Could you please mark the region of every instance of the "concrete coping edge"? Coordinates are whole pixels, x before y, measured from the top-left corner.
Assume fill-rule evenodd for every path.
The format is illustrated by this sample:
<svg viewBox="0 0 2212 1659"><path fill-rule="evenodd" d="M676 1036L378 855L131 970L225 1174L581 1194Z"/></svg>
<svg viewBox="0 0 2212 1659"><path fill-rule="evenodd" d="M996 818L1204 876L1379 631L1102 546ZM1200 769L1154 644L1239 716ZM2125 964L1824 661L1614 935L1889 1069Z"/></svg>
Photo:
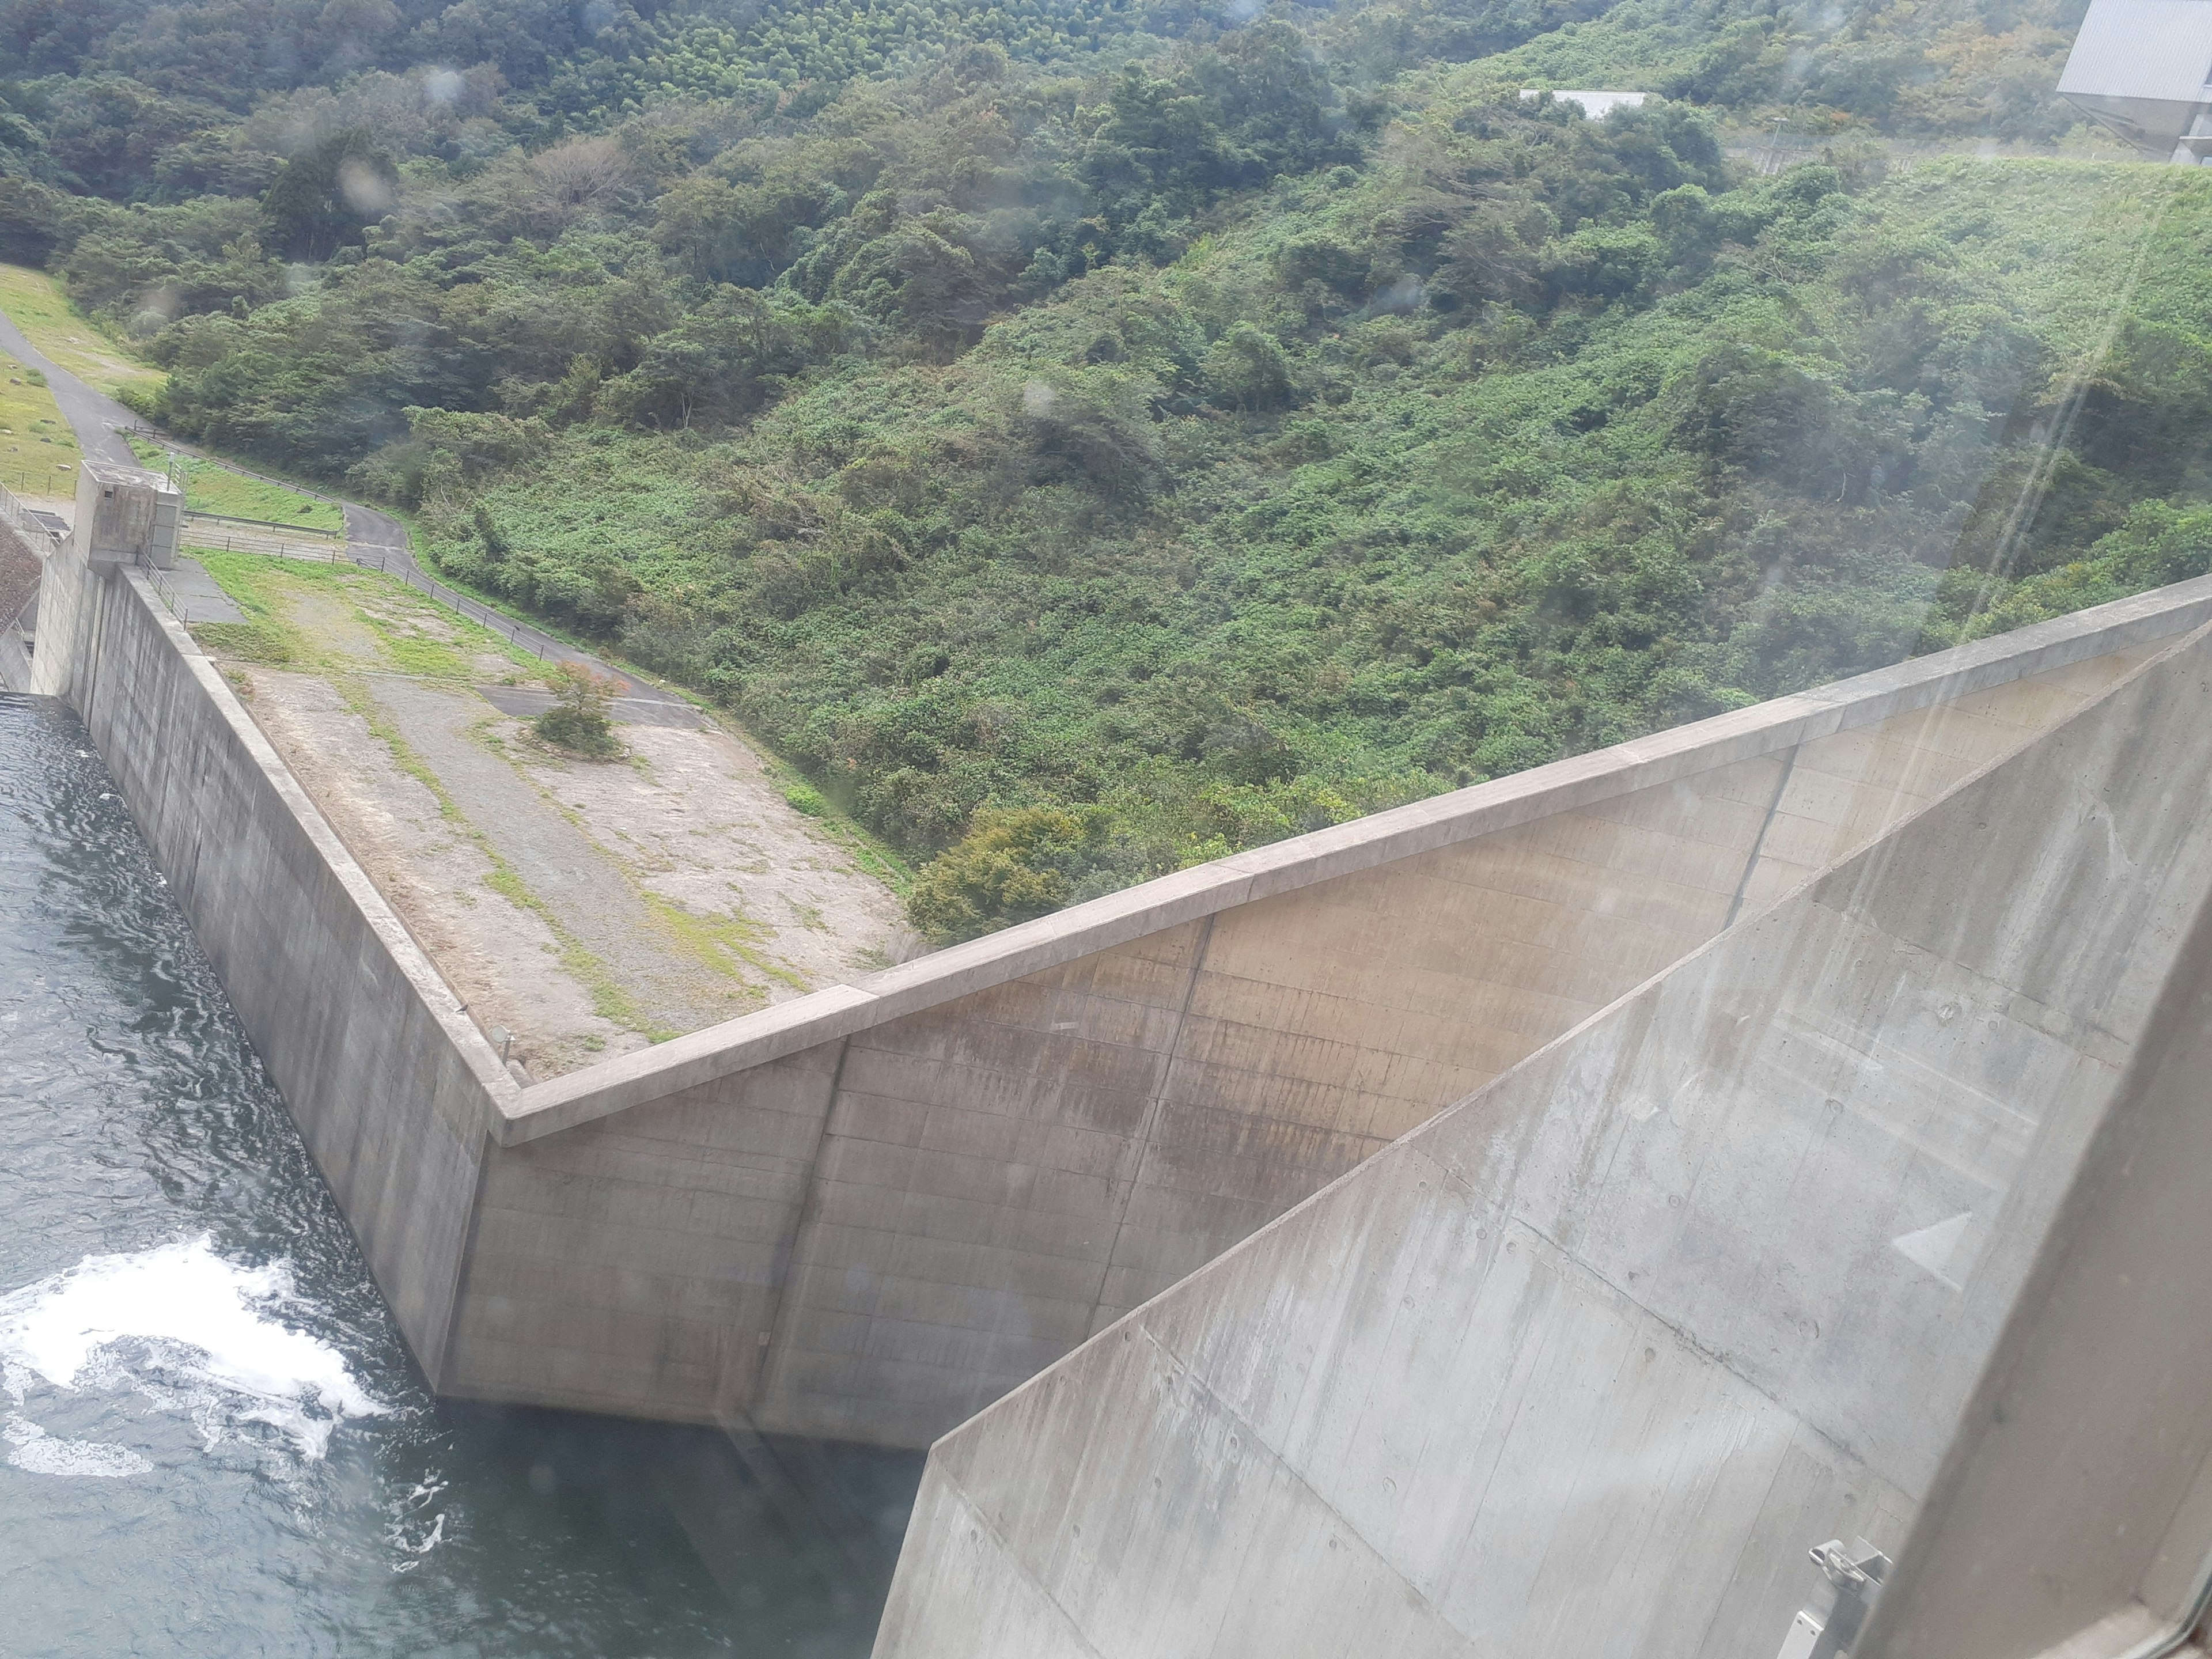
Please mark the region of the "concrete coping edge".
<svg viewBox="0 0 2212 1659"><path fill-rule="evenodd" d="M2188 630L2212 617L2212 576L2197 578L1350 821L1185 870L1035 920L528 1087L499 1101L501 1144L520 1144L624 1111L918 1012L1232 908L1881 720Z"/></svg>
<svg viewBox="0 0 2212 1659"><path fill-rule="evenodd" d="M496 1133L522 1092L451 986L294 775L214 664L172 613L140 568L121 566L130 592L163 633L235 738L305 833L324 864L374 934L412 992L451 1042L484 1095L486 1128Z"/></svg>

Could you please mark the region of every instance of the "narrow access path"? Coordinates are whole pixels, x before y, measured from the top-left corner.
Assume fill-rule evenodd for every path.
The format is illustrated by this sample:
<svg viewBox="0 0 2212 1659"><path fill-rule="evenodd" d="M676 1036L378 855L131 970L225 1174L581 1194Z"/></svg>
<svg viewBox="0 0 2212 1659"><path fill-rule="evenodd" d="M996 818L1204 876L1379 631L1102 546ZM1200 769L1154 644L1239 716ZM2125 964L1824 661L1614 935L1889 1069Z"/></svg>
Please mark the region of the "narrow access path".
<svg viewBox="0 0 2212 1659"><path fill-rule="evenodd" d="M74 428L82 453L121 465L136 466L140 464L120 432L138 422L138 417L126 407L58 367L33 347L3 311L0 311L0 349L44 375L56 402Z"/></svg>
<svg viewBox="0 0 2212 1659"><path fill-rule="evenodd" d="M125 467L141 465L125 434L138 431L179 452L211 462L244 477L274 483L342 507L349 557L396 576L548 662L573 664L620 682L622 698L691 708L686 700L452 588L428 574L415 559L405 525L388 514L260 473L149 428L134 411L58 366L34 348L3 311L0 311L0 348L44 375L58 404L74 428L82 453Z"/></svg>

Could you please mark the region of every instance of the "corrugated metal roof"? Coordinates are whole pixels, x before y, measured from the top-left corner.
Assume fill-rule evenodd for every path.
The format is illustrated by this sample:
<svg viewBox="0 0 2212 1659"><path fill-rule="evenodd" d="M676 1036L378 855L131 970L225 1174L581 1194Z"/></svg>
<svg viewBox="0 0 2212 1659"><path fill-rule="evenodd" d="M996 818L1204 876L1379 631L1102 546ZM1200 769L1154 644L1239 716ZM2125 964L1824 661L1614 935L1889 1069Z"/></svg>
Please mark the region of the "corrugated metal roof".
<svg viewBox="0 0 2212 1659"><path fill-rule="evenodd" d="M2057 87L2060 94L2191 103L2203 101L2203 89L2212 75L2212 0L2093 0Z"/></svg>

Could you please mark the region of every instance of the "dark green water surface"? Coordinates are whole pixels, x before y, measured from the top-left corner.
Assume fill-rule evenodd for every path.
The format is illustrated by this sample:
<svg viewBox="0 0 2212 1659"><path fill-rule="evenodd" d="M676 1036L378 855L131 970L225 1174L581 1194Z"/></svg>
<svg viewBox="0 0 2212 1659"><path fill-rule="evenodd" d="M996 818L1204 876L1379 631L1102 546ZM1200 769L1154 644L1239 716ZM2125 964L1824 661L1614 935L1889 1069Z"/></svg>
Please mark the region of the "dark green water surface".
<svg viewBox="0 0 2212 1659"><path fill-rule="evenodd" d="M336 1208L79 723L54 702L0 695L0 1654L4 1659L332 1656L865 1655L920 1470L919 1456L778 1444L767 1488L720 1434L577 1416L459 1407L429 1397Z"/></svg>

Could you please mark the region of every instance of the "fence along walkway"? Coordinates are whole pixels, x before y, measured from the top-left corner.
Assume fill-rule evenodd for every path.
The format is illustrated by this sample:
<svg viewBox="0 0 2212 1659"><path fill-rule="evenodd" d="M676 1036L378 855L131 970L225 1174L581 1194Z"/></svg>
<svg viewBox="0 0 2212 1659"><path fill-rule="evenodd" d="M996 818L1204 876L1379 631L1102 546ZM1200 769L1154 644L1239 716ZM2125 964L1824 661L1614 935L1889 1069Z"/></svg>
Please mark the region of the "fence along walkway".
<svg viewBox="0 0 2212 1659"><path fill-rule="evenodd" d="M34 549L46 548L61 538L48 521L28 507L3 484L0 483L0 521L4 521Z"/></svg>
<svg viewBox="0 0 2212 1659"><path fill-rule="evenodd" d="M374 546L354 548L331 538L320 538L313 544L251 544L232 537L220 550L326 563L349 563L396 577L441 604L544 659L550 638L430 577L398 550ZM188 597L180 596L173 580L158 569L141 564L141 568L169 609L180 621L190 622ZM183 556L197 550L216 550L211 538L189 538Z"/></svg>
<svg viewBox="0 0 2212 1659"><path fill-rule="evenodd" d="M185 545L210 550L311 559L325 558L346 550L343 535L299 526L237 520L188 510L185 534Z"/></svg>

